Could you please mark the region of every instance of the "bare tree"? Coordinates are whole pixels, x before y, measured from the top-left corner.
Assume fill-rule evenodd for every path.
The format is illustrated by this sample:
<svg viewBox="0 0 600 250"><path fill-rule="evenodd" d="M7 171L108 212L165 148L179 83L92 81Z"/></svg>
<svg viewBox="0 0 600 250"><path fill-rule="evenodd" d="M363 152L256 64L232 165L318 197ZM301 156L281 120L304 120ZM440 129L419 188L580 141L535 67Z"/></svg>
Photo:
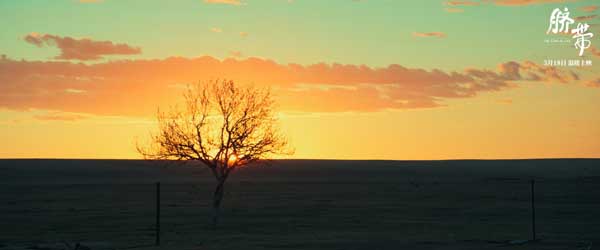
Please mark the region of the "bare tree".
<svg viewBox="0 0 600 250"><path fill-rule="evenodd" d="M213 212L212 223L215 228L218 220L220 206L224 192L224 185L229 175L237 168L266 159L275 154L285 154L290 153L287 147L287 141L277 129L277 120L274 115L274 102L269 90L238 86L233 81L225 80L216 80L189 87L184 95L184 108L179 110L176 106L168 113L158 111L158 133L151 135L152 142L149 147L138 147L138 151L147 159L160 160L167 160L204 165L209 168L216 179L217 183L213 196Z"/></svg>

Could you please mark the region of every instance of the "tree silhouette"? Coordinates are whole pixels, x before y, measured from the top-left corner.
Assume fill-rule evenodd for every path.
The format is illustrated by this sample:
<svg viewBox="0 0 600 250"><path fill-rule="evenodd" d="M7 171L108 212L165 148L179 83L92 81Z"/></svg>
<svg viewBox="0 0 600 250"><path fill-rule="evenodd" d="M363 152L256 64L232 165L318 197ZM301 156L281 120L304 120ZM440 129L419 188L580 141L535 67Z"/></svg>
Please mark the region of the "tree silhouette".
<svg viewBox="0 0 600 250"><path fill-rule="evenodd" d="M147 159L160 160L167 160L204 165L210 169L216 179L217 183L213 196L213 212L212 221L213 227L217 226L220 206L224 192L224 185L229 175L237 168L266 159L275 154L285 154L289 153L286 140L276 127L277 121L274 115L274 102L269 90L238 86L231 80L216 80L198 84L188 88L184 95L184 109L179 109L175 106L170 112L158 112L158 133L151 135L151 144L147 147L138 147L138 151Z"/></svg>

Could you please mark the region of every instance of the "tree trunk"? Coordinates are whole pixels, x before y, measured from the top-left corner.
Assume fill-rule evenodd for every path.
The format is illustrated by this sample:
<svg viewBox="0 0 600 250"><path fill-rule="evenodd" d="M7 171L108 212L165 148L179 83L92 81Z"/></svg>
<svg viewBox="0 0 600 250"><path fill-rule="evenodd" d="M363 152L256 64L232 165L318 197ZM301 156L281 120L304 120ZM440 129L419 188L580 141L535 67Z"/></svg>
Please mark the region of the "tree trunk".
<svg viewBox="0 0 600 250"><path fill-rule="evenodd" d="M224 191L224 186L225 180L223 179L224 180L219 180L213 196L213 212L212 223L213 229L216 229L217 227L219 214L220 206L223 197Z"/></svg>

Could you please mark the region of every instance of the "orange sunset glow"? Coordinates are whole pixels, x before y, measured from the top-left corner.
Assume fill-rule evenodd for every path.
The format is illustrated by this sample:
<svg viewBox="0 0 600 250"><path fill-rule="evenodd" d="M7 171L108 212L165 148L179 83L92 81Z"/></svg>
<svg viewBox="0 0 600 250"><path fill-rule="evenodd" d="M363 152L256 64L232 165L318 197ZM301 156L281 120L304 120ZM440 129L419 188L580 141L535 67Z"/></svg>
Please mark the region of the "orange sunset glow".
<svg viewBox="0 0 600 250"><path fill-rule="evenodd" d="M294 158L350 159L578 158L600 157L600 98L597 35L583 57L594 64L578 67L547 65L546 58L578 59L577 51L569 47L548 47L545 43L549 11L561 5L561 1L494 1L477 4L427 2L424 6L411 3L389 3L432 18L424 24L416 19L388 12L386 4L375 1L342 1L329 18L316 20L308 14L315 8L331 8L312 1L247 1L181 1L165 10L157 20L149 13L162 7L151 0L142 12L123 23L117 23L106 14L127 8L132 2L108 1L47 1L37 6L33 3L3 2L0 9L6 21L23 25L6 28L0 38L0 136L5 143L0 144L0 158L139 158L134 142L148 140L148 132L156 127L155 114L180 102L182 92L188 85L217 79L230 79L241 84L271 89L276 101L281 128L295 148ZM506 26L515 26L512 20L495 21L516 10L528 21L509 35L503 32ZM572 3L573 15L589 16L596 10L589 0ZM264 8L277 9L272 23L251 19ZM350 13L370 17L354 26ZM515 41L522 34L535 37L521 43ZM72 21L61 16L66 11L75 12ZM57 18L50 20L40 17L42 11ZM469 21L481 15L490 16L475 23Z"/></svg>

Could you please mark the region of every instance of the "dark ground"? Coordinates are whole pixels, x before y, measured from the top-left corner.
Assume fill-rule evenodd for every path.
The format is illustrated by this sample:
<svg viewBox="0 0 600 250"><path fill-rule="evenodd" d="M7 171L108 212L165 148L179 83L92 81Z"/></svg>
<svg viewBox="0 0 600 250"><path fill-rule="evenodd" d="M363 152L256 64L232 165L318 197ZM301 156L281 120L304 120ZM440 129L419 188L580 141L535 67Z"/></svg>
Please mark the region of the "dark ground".
<svg viewBox="0 0 600 250"><path fill-rule="evenodd" d="M214 181L206 169L181 166L168 168L142 161L112 160L0 160L0 250L29 246L36 243L68 241L107 242L121 249L136 247L140 249L444 249L585 249L593 242L591 249L600 248L600 160L428 161L340 161L298 160L276 161L270 166L245 168L235 172L227 183L220 227L215 231L209 230L210 202ZM506 245L501 242L531 239L530 177L536 179L537 234L542 242L520 245ZM149 247L154 243L155 181L162 182L162 247Z"/></svg>

